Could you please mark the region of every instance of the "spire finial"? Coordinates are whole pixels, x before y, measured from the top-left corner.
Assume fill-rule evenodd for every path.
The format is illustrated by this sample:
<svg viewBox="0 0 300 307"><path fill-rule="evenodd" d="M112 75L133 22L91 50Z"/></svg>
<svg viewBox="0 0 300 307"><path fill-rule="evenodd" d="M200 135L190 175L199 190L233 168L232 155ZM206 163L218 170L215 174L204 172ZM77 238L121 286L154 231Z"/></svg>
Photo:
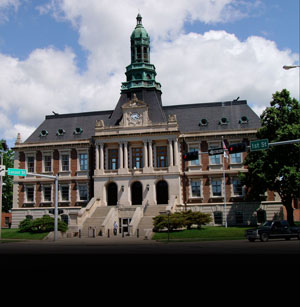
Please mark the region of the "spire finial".
<svg viewBox="0 0 300 307"><path fill-rule="evenodd" d="M142 17L140 13L139 12L136 18L137 20L137 25L143 24L142 23Z"/></svg>

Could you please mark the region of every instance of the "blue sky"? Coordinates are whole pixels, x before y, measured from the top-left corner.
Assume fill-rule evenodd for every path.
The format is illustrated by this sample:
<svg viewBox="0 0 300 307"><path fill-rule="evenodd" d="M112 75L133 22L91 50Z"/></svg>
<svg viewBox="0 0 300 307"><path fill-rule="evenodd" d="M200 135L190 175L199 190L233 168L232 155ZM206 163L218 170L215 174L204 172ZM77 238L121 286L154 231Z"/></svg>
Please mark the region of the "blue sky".
<svg viewBox="0 0 300 307"><path fill-rule="evenodd" d="M72 47L76 54L78 67L82 70L86 68L85 64L87 52L78 44L79 34L69 21L58 21L50 14L41 14L38 8L50 2L46 0L25 0L19 7L17 11L12 7L7 11L8 21L0 23L0 52L16 57L22 60L26 59L33 50L37 48L42 48L50 46L63 50L67 46ZM299 0L263 0L260 9L252 11L248 17L224 23L212 23L206 24L200 21L191 22L185 22L184 31L189 32L203 33L210 30L224 30L229 33L233 33L241 40L245 40L251 35L261 36L276 43L279 49L291 49L294 53L299 53Z"/></svg>
<svg viewBox="0 0 300 307"><path fill-rule="evenodd" d="M164 105L231 100L239 96L248 101L258 115L270 102L272 93L283 88L288 88L293 96L299 99L299 70L285 71L281 67L286 64L299 64L299 0L117 0L113 1L99 0L0 0L0 65L2 69L0 80L0 119L4 124L0 129L0 135L13 143L19 131L24 141L40 123L46 114L51 114L53 110L62 113L113 109L119 98L121 82L125 81L125 68L130 62L130 35L135 26L135 18L139 9L143 17L143 23L151 38L152 46L151 61L157 68L157 81L162 84Z"/></svg>

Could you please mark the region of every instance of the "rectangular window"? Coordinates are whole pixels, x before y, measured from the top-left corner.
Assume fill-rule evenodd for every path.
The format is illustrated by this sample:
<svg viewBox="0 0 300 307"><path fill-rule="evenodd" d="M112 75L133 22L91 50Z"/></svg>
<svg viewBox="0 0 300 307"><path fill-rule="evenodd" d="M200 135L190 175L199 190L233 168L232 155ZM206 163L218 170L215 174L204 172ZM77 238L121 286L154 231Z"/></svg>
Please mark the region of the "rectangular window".
<svg viewBox="0 0 300 307"><path fill-rule="evenodd" d="M223 221L223 213L220 211L215 211L214 214L214 223L217 225L222 225Z"/></svg>
<svg viewBox="0 0 300 307"><path fill-rule="evenodd" d="M44 155L44 171L47 172L51 172L52 170L52 157L50 155L46 155L45 157Z"/></svg>
<svg viewBox="0 0 300 307"><path fill-rule="evenodd" d="M201 197L201 181L199 180L192 180L191 183L192 197Z"/></svg>
<svg viewBox="0 0 300 307"><path fill-rule="evenodd" d="M243 188L241 182L238 178L233 178L232 180L233 188L233 192L235 196L242 196L243 194Z"/></svg>
<svg viewBox="0 0 300 307"><path fill-rule="evenodd" d="M213 165L220 165L221 163L221 155L213 155L215 156L210 156L210 164ZM221 145L214 144L210 144L209 149L219 148L220 146Z"/></svg>
<svg viewBox="0 0 300 307"><path fill-rule="evenodd" d="M244 220L243 222L244 219L243 218L243 213L238 211L236 212L235 213L236 224L243 224Z"/></svg>
<svg viewBox="0 0 300 307"><path fill-rule="evenodd" d="M132 148L132 167L138 168L142 168L143 166L143 148Z"/></svg>
<svg viewBox="0 0 300 307"><path fill-rule="evenodd" d="M195 166L199 166L200 164L199 156L198 154L198 158L199 159L190 161L190 165ZM190 147L189 150L189 152L198 152L200 151L199 148L200 147Z"/></svg>
<svg viewBox="0 0 300 307"><path fill-rule="evenodd" d="M87 201L88 199L88 185L84 184L86 185L80 185L78 186L79 192L79 200L82 201Z"/></svg>
<svg viewBox="0 0 300 307"><path fill-rule="evenodd" d="M34 202L34 188L33 186L29 186L27 187L26 188L26 198L27 202Z"/></svg>
<svg viewBox="0 0 300 307"><path fill-rule="evenodd" d="M62 167L62 171L69 171L69 155L67 154L62 154L61 159Z"/></svg>
<svg viewBox="0 0 300 307"><path fill-rule="evenodd" d="M27 159L27 166L28 172L34 173L34 169L35 165L33 164L35 164L35 160L34 156L28 156Z"/></svg>
<svg viewBox="0 0 300 307"><path fill-rule="evenodd" d="M118 149L108 149L108 169L113 170L119 169L118 168Z"/></svg>
<svg viewBox="0 0 300 307"><path fill-rule="evenodd" d="M64 201L69 201L69 187L68 185L64 185L62 186L61 187L61 200Z"/></svg>
<svg viewBox="0 0 300 307"><path fill-rule="evenodd" d="M79 154L79 158L80 170L83 171L88 170L88 154L86 153L81 153L83 154Z"/></svg>
<svg viewBox="0 0 300 307"><path fill-rule="evenodd" d="M241 153L234 153L236 154L232 154L230 155L231 159L231 163L234 164L238 164L242 162L242 157Z"/></svg>
<svg viewBox="0 0 300 307"><path fill-rule="evenodd" d="M212 195L215 196L222 196L222 180L218 179L212 179L211 183L212 189Z"/></svg>
<svg viewBox="0 0 300 307"><path fill-rule="evenodd" d="M167 167L168 165L168 161L167 146L160 146L156 147L157 167Z"/></svg>
<svg viewBox="0 0 300 307"><path fill-rule="evenodd" d="M52 190L51 186L44 186L43 190L44 192L44 201L49 202L51 202L52 196L51 198Z"/></svg>

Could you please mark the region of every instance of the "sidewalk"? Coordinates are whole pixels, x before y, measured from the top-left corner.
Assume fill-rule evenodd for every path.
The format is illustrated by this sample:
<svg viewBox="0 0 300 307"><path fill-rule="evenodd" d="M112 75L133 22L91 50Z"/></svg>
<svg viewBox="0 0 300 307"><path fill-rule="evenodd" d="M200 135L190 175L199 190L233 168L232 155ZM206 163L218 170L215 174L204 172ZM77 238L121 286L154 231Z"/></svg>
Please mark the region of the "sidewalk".
<svg viewBox="0 0 300 307"><path fill-rule="evenodd" d="M97 245L101 244L112 245L120 245L137 244L141 245L152 244L158 244L160 243L156 241L151 239L146 239L142 237L137 238L136 236L126 236L122 237L121 233L120 235L114 236L114 235L109 237L105 236L87 237L80 237L82 238L76 237L69 238L65 237L60 237L54 242L53 236L51 236L47 239L42 241L43 242L53 242L56 244L81 245L82 244Z"/></svg>

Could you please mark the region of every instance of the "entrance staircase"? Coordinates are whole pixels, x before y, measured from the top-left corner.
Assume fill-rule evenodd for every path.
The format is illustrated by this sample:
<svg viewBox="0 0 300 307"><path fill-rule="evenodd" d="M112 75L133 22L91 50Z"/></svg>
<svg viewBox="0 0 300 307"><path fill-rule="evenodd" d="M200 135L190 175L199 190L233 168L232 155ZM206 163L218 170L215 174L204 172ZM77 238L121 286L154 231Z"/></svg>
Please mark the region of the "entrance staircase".
<svg viewBox="0 0 300 307"><path fill-rule="evenodd" d="M95 232L96 237L99 233L101 229L101 226L105 219L107 215L111 208L109 207L97 207L95 211L92 216L86 219L83 226L81 235L84 237L88 237L92 235L91 233L90 233L92 229L95 229L96 233Z"/></svg>
<svg viewBox="0 0 300 307"><path fill-rule="evenodd" d="M103 207L97 207L92 215L85 220L81 232L81 237L93 237L98 236L101 230L103 236L107 236L106 232L105 232L103 227L104 221L107 221L107 218L112 207L107 206ZM151 206L147 206L142 216L139 220L139 222L136 228L139 232L139 238L146 238L144 237L150 238L152 234L153 224L153 217L159 215L161 211L165 211L167 206L168 205L155 205ZM136 231L133 233L131 233L131 236L138 236ZM112 219L118 221L115 215ZM140 208L136 208L135 210L142 209ZM123 211L127 208L122 208ZM109 229L113 228L109 226ZM112 229L111 230L112 235Z"/></svg>
<svg viewBox="0 0 300 307"><path fill-rule="evenodd" d="M144 238L145 237L147 236L148 238L151 236L153 227L153 218L158 215L159 215L161 211L165 211L167 206L168 205L154 205L152 206L147 206L143 216L141 219L139 224L137 228L139 229L139 235Z"/></svg>

